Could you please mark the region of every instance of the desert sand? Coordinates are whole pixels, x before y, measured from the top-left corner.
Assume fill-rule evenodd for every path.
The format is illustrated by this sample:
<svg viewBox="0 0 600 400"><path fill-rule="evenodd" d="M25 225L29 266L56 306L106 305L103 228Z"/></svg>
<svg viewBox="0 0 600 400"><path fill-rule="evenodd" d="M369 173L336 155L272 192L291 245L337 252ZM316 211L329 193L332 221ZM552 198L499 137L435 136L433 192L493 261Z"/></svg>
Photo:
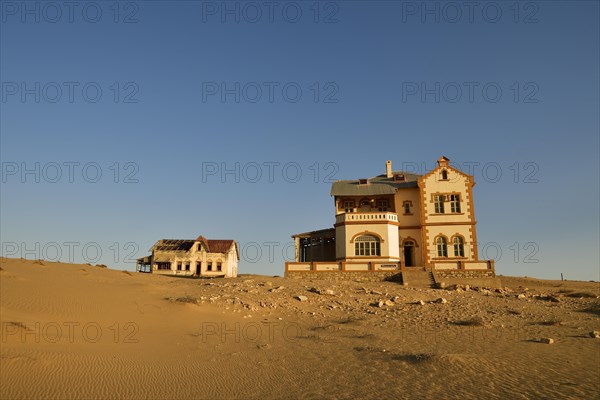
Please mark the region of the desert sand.
<svg viewBox="0 0 600 400"><path fill-rule="evenodd" d="M591 399L600 396L600 338L594 338L593 331L600 331L600 284L593 282L549 281L526 278L501 277L502 289L451 287L443 289L416 288L392 282L334 282L251 275L230 279L189 279L120 271L92 266L5 258L0 265L0 319L2 330L0 358L0 398L5 399L51 398L56 399L275 399L286 398L353 399L454 398L471 399Z"/></svg>

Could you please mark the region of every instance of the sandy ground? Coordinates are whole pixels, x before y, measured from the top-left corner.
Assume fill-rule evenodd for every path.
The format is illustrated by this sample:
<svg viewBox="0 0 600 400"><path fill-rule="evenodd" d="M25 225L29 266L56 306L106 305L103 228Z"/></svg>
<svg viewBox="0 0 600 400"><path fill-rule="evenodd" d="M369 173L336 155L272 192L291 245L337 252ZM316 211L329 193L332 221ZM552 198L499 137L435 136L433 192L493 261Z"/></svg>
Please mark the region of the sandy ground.
<svg viewBox="0 0 600 400"><path fill-rule="evenodd" d="M490 291L479 288L418 289L389 282L372 283L351 281L341 283L248 275L233 279L202 280L123 272L93 266L6 259L0 265L0 319L2 331L0 358L0 398L5 399L55 398L150 399L308 398L347 399L363 398L570 399L591 399L600 396L600 339L590 336L591 331L600 331L600 284L589 282L555 281L502 277L503 289ZM543 337L555 340L551 345L539 341Z"/></svg>

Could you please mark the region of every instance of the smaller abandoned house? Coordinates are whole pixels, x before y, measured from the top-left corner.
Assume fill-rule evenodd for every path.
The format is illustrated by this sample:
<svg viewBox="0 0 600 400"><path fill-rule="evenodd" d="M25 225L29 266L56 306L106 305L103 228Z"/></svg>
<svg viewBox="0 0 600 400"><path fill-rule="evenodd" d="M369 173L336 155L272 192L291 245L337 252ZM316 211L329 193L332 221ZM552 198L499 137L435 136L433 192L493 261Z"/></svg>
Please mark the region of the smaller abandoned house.
<svg viewBox="0 0 600 400"><path fill-rule="evenodd" d="M161 239L150 248L151 255L137 259L137 271L159 274L204 277L236 277L238 272L239 251L235 240L210 240L200 236L194 240Z"/></svg>

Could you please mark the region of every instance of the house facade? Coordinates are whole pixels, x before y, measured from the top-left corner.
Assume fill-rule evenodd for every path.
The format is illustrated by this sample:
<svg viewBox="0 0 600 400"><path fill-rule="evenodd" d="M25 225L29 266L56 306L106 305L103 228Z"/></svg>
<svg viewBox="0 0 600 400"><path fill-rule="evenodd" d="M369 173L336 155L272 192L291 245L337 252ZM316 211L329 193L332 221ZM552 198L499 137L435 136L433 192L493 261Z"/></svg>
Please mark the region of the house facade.
<svg viewBox="0 0 600 400"><path fill-rule="evenodd" d="M472 189L475 184L473 177L451 166L447 157L441 157L434 169L423 175L393 171L391 161L386 162L385 174L369 178L337 181L332 184L330 195L334 197L335 223L332 229L304 233L293 236L296 246L296 262L286 263L286 271L352 271L399 270L409 267L416 267L426 269L493 270L493 262L478 260L477 238ZM320 240L323 237L333 237L333 241ZM331 246L335 247L334 258L331 250Z"/></svg>
<svg viewBox="0 0 600 400"><path fill-rule="evenodd" d="M236 277L238 272L239 253L237 243L233 240L209 240L202 236L194 240L161 239L150 248L151 255L137 260L137 271L142 272L149 272L157 274L205 277Z"/></svg>

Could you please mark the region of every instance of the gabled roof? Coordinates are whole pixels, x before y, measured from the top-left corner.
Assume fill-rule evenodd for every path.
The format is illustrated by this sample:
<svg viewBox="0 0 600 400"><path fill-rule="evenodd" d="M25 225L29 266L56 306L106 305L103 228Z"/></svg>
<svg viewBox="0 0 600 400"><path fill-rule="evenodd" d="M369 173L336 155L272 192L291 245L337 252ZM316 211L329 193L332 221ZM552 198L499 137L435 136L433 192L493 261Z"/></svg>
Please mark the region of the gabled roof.
<svg viewBox="0 0 600 400"><path fill-rule="evenodd" d="M193 240L164 239L160 239L153 247L153 250L168 251L189 251L193 245L195 241Z"/></svg>
<svg viewBox="0 0 600 400"><path fill-rule="evenodd" d="M207 240L205 242L207 246L207 250L212 253L225 253L229 251L231 247L235 242L232 240Z"/></svg>
<svg viewBox="0 0 600 400"><path fill-rule="evenodd" d="M236 241L234 240L210 240L201 235L195 240L165 239L160 240L152 247L151 251L177 251L186 252L190 251L196 242L201 242L205 245L207 252L214 253L226 253L231 249L232 245L235 247L237 257L239 261L239 253Z"/></svg>
<svg viewBox="0 0 600 400"><path fill-rule="evenodd" d="M394 194L397 189L418 187L417 182L421 175L399 171L395 171L392 175L404 175L405 181L395 181L394 178L388 178L385 174L374 177L368 179L366 184L360 184L358 179L354 180L342 180L333 182L330 195L335 196L357 196Z"/></svg>
<svg viewBox="0 0 600 400"><path fill-rule="evenodd" d="M423 184L421 182L427 179L438 171L444 169L442 170L447 170L452 171L458 174L467 178L471 186L475 186L475 182L473 176L466 173L457 168L454 167L449 164L449 160L447 157L443 156L438 159L438 166L437 166L419 178L419 184Z"/></svg>

